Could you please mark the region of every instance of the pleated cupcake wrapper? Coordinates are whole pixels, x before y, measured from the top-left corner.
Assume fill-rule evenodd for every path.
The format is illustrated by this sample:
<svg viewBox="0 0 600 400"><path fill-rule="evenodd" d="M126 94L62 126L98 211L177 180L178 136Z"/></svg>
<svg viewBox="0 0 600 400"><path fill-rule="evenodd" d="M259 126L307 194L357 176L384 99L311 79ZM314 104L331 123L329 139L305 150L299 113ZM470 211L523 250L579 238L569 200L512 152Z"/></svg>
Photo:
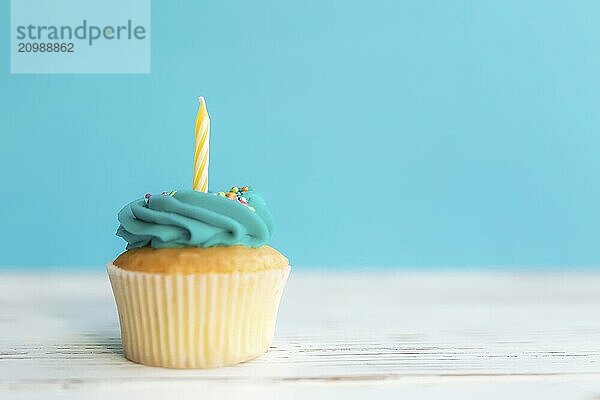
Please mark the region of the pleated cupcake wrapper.
<svg viewBox="0 0 600 400"><path fill-rule="evenodd" d="M291 268L278 269L255 272L227 273L206 273L190 275L173 275L128 271L110 264L107 268L118 310L124 354L129 360L148 365L175 368L212 368L234 364L255 358L267 350L273 338L277 311L284 286Z"/></svg>

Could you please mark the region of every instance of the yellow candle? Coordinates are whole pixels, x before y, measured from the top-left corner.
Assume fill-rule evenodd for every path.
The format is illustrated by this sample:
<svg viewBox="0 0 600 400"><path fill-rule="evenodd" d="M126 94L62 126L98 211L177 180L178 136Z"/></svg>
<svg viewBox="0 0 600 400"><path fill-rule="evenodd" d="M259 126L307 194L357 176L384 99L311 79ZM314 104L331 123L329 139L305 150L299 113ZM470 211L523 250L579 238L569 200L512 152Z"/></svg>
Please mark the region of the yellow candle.
<svg viewBox="0 0 600 400"><path fill-rule="evenodd" d="M208 192L208 178L209 156L210 121L205 102L204 97L199 97L200 106L199 107L195 123L195 143L194 168L193 189L197 191Z"/></svg>

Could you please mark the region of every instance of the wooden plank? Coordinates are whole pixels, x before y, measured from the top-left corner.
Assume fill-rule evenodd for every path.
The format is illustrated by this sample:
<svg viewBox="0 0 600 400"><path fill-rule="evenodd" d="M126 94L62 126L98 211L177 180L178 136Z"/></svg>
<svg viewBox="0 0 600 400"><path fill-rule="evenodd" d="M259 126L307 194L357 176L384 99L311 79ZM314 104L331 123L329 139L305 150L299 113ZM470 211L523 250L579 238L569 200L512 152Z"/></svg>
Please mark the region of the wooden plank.
<svg viewBox="0 0 600 400"><path fill-rule="evenodd" d="M418 399L445 393L445 397L495 397L494 393L518 396L529 392L546 393L546 398L559 398L567 392L587 397L600 394L600 277L600 273L592 272L487 272L373 272L293 272L282 303L276 339L268 354L252 362L233 367L214 370L171 370L137 365L122 359L116 314L107 279L103 274L0 274L0 394L10 394L10 398L44 398L48 396L70 398L126 398L133 392L152 398L173 392L192 398L200 391L217 398L239 395L286 398L302 394L314 398L342 395L346 398L363 398L367 394L377 393L379 398L397 398L398 393Z"/></svg>

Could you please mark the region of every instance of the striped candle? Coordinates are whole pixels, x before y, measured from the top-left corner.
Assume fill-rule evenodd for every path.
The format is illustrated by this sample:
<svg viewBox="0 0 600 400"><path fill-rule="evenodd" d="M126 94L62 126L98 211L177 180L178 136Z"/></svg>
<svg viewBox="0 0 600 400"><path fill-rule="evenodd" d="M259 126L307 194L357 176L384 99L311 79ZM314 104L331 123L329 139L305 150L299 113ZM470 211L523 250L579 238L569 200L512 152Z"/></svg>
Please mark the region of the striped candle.
<svg viewBox="0 0 600 400"><path fill-rule="evenodd" d="M194 166L193 189L197 191L208 192L208 178L209 154L210 121L205 101L203 97L199 97L200 106L199 107L195 123L195 143Z"/></svg>

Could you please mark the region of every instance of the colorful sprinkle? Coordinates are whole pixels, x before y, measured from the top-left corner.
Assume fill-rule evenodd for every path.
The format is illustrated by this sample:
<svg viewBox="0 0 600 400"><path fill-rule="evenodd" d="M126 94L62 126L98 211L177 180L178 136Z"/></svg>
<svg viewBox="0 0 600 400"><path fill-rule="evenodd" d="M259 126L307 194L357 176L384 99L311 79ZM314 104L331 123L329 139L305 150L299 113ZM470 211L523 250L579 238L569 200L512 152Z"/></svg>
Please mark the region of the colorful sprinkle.
<svg viewBox="0 0 600 400"><path fill-rule="evenodd" d="M255 212L255 209L248 204L248 199L243 195L250 190L248 186L243 186L239 189L237 186L233 186L228 192L222 192L214 193L214 195L227 198L231 200L237 200L237 202L245 206L251 210L251 211Z"/></svg>
<svg viewBox="0 0 600 400"><path fill-rule="evenodd" d="M149 207L149 201L152 196L152 194L150 193L146 193L144 197L145 200L144 201L145 204L144 205L145 207Z"/></svg>

